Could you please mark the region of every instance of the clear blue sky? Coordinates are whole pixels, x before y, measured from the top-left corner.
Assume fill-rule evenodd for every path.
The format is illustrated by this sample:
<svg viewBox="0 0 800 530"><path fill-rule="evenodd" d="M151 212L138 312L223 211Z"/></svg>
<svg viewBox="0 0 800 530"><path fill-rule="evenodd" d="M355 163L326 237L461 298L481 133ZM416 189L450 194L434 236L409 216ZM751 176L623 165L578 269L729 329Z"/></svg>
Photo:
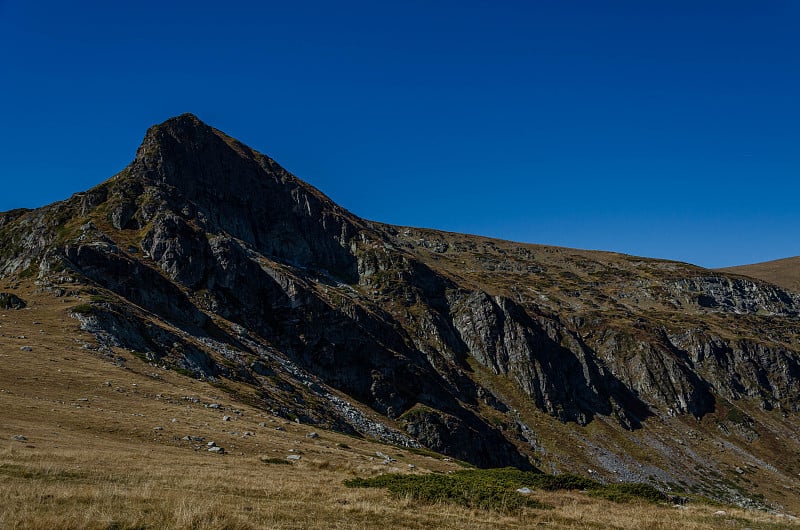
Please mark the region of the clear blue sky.
<svg viewBox="0 0 800 530"><path fill-rule="evenodd" d="M148 126L187 111L268 155L361 217L397 224L431 227L529 242L614 251L686 261L710 267L749 263L800 254L800 2L789 0L644 1L564 0L494 1L458 0L237 2L0 0L0 211L49 203L100 183L128 164Z"/></svg>

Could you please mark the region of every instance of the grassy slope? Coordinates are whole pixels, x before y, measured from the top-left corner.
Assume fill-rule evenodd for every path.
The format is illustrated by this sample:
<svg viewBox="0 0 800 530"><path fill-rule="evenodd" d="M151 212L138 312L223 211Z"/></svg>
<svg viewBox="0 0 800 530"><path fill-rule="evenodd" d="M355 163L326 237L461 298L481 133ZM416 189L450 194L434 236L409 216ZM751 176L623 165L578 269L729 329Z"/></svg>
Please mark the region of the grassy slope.
<svg viewBox="0 0 800 530"><path fill-rule="evenodd" d="M562 528L706 528L725 527L776 528L791 522L785 517L696 504L682 510L664 505L619 505L577 492L535 492L536 499L554 507L550 510L530 510L514 517L445 505L426 505L392 497L383 489L346 489L344 479L393 471L409 472L408 463L416 466L415 472L448 471L459 469L453 462L324 431L315 439L304 436L315 428L286 421L236 402L213 386L144 363L128 352L118 351L128 368L121 367L82 345L92 341L67 314L68 308L82 301L76 298L56 298L29 290L0 286L0 290L15 292L30 302L29 310L0 312L0 499L0 528L247 528L523 528L542 524ZM228 449L225 456L208 453L203 445L180 440L185 435L202 436ZM292 450L303 458L294 465L266 464L264 458L284 459ZM374 451L386 452L398 460L389 467L379 463ZM222 403L223 409L206 408L207 403ZM26 441L13 440L13 435L25 435ZM234 420L223 423L222 415L230 415ZM183 397L199 398L198 404ZM722 508L725 515L713 515Z"/></svg>
<svg viewBox="0 0 800 530"><path fill-rule="evenodd" d="M747 265L719 269L720 271L733 273L758 278L773 283L782 287L796 292L800 292L800 256Z"/></svg>

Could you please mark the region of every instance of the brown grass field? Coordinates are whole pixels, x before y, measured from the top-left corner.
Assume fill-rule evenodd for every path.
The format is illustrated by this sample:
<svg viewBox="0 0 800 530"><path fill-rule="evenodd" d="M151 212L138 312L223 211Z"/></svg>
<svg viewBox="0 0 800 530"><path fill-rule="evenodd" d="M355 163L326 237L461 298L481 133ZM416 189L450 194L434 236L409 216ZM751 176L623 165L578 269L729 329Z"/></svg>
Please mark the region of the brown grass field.
<svg viewBox="0 0 800 530"><path fill-rule="evenodd" d="M455 471L460 465L436 455L414 452L290 422L236 401L214 386L147 364L128 352L114 352L126 361L118 363L83 345L94 342L68 314L68 308L82 302L76 297L55 298L32 290L5 285L0 290L16 292L30 303L28 309L0 311L0 529L105 529L396 528L439 529L550 528L693 529L716 528L786 528L797 524L792 517L708 504L618 504L575 492L533 492L534 497L552 509L530 509L514 515L394 498L382 489L350 489L343 485L344 479L393 471L422 473ZM289 466L266 461L296 454L302 458ZM387 466L374 456L377 450L391 455L397 461ZM209 440L226 449L225 455L209 453L205 446ZM181 440L188 435L205 438L202 442ZM310 431L318 431L319 438L306 438ZM219 402L219 409L204 406Z"/></svg>

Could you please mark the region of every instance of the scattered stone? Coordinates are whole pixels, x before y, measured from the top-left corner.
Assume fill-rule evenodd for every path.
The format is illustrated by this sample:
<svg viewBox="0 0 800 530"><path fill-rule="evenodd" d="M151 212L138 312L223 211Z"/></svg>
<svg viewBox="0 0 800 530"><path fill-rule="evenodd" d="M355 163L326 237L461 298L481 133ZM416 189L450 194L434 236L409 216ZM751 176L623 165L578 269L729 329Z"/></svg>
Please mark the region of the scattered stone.
<svg viewBox="0 0 800 530"><path fill-rule="evenodd" d="M735 472L738 474L744 474L744 470L741 468L737 466L735 469Z"/></svg>
<svg viewBox="0 0 800 530"><path fill-rule="evenodd" d="M22 435L13 435L11 438L16 441L27 441L27 437L26 437Z"/></svg>
<svg viewBox="0 0 800 530"><path fill-rule="evenodd" d="M161 431L165 429L161 426L157 426L152 429L155 431Z"/></svg>
<svg viewBox="0 0 800 530"><path fill-rule="evenodd" d="M185 436L180 439L183 441L191 441L191 438L189 436Z"/></svg>
<svg viewBox="0 0 800 530"><path fill-rule="evenodd" d="M516 490L518 493L525 494L531 494L533 490L527 487L523 487Z"/></svg>
<svg viewBox="0 0 800 530"><path fill-rule="evenodd" d="M673 495L675 496L670 496L668 500L675 505L684 505L690 500L686 497L679 496L677 495Z"/></svg>
<svg viewBox="0 0 800 530"><path fill-rule="evenodd" d="M311 432L307 434L306 433L306 438L314 439L319 438L319 434L316 432Z"/></svg>
<svg viewBox="0 0 800 530"><path fill-rule="evenodd" d="M218 409L222 408L221 407L221 405L217 403L214 403L206 405L207 408Z"/></svg>
<svg viewBox="0 0 800 530"><path fill-rule="evenodd" d="M289 455L285 458L288 460L294 461L298 461L301 460L302 457L300 455L292 454L294 455Z"/></svg>
<svg viewBox="0 0 800 530"><path fill-rule="evenodd" d="M217 444L213 441L209 441L207 444L207 447L215 447L216 445Z"/></svg>
<svg viewBox="0 0 800 530"><path fill-rule="evenodd" d="M413 464L408 464L408 468L410 469L414 469L417 467Z"/></svg>
<svg viewBox="0 0 800 530"><path fill-rule="evenodd" d="M28 346L24 346L20 347L20 349L21 351L30 352L32 351L32 347Z"/></svg>
<svg viewBox="0 0 800 530"><path fill-rule="evenodd" d="M224 421L231 421L232 419L232 417L230 416L224 415L222 419Z"/></svg>
<svg viewBox="0 0 800 530"><path fill-rule="evenodd" d="M171 418L171 420L169 420L173 423L176 423L178 421L177 418Z"/></svg>
<svg viewBox="0 0 800 530"><path fill-rule="evenodd" d="M722 510L715 511L713 515L718 516L723 516L727 514L726 511Z"/></svg>
<svg viewBox="0 0 800 530"><path fill-rule="evenodd" d="M384 459L384 464L395 462L393 458L386 454L380 451L376 451L376 456L377 456Z"/></svg>
<svg viewBox="0 0 800 530"><path fill-rule="evenodd" d="M265 427L268 425L264 422L261 422L257 425L260 427Z"/></svg>
<svg viewBox="0 0 800 530"><path fill-rule="evenodd" d="M249 431L246 431L242 433L242 437L250 436L254 436L255 434L253 432Z"/></svg>
<svg viewBox="0 0 800 530"><path fill-rule="evenodd" d="M218 446L208 447L208 452L216 453L219 454L224 454L225 452L224 448Z"/></svg>
<svg viewBox="0 0 800 530"><path fill-rule="evenodd" d="M281 426L278 426L274 429L277 431L283 431L287 430L285 428Z"/></svg>
<svg viewBox="0 0 800 530"><path fill-rule="evenodd" d="M87 398L78 398L77 401L80 402L87 402L90 400Z"/></svg>

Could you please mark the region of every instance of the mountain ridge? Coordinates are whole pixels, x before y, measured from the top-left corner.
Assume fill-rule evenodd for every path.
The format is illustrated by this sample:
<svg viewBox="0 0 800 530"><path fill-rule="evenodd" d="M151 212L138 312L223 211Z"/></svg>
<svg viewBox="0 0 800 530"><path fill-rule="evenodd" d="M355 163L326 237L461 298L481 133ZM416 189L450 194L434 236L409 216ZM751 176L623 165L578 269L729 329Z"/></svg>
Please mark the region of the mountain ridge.
<svg viewBox="0 0 800 530"><path fill-rule="evenodd" d="M745 265L722 268L717 270L725 272L744 275L763 280L796 292L800 291L800 256L791 257Z"/></svg>
<svg viewBox="0 0 800 530"><path fill-rule="evenodd" d="M669 261L512 242L362 220L259 153L187 114L149 128L133 162L110 180L64 201L35 210L0 214L0 277L35 282L55 296L71 291L86 301L74 315L97 336L107 356L120 347L137 352L149 361L233 388L266 410L319 425L408 445L421 445L479 465L578 471L590 468L608 480L623 477L683 486L746 504L748 484L717 478L739 458L762 462L757 489L778 499L781 485L790 483L797 464L779 462L787 450L770 441L776 436L800 450L796 435L800 373L798 330L800 294L763 281ZM738 457L715 453L716 443L730 448Z"/></svg>

